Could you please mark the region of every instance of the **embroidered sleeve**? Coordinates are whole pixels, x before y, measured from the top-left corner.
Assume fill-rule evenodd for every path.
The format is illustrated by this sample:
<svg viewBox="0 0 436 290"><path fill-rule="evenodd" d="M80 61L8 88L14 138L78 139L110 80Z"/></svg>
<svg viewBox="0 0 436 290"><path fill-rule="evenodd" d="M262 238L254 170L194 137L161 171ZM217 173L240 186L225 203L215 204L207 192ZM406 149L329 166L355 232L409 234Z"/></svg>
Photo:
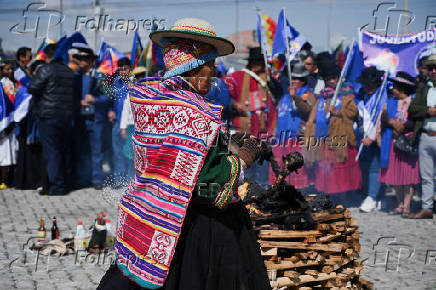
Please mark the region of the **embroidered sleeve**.
<svg viewBox="0 0 436 290"><path fill-rule="evenodd" d="M217 207L221 209L225 207L232 198L237 190L238 184L239 184L240 170L241 166L239 158L234 155L226 157L231 165L230 177L228 182L223 185L218 194L213 204Z"/></svg>
<svg viewBox="0 0 436 290"><path fill-rule="evenodd" d="M218 144L218 145L211 149L199 174L194 192L194 198L200 198L212 204L221 209L226 207L232 200L237 190L241 172L241 164L238 157L228 152L226 146L222 146Z"/></svg>

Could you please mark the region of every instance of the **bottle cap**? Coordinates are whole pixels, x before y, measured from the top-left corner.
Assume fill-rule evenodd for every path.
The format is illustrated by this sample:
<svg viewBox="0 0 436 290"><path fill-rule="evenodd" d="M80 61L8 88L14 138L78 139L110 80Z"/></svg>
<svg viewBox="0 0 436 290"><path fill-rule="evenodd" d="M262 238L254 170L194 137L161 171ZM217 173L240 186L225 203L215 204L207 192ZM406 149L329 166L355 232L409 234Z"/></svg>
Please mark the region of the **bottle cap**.
<svg viewBox="0 0 436 290"><path fill-rule="evenodd" d="M82 221L78 221L77 225L83 225L83 222Z"/></svg>

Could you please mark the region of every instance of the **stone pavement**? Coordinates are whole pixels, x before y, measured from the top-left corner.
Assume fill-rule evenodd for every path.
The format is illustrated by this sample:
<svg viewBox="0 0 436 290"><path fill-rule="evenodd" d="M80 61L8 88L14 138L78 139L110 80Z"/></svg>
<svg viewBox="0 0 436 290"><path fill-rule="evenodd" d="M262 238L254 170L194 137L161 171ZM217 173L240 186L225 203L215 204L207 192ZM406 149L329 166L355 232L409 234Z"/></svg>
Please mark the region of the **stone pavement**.
<svg viewBox="0 0 436 290"><path fill-rule="evenodd" d="M61 238L74 235L77 221L81 220L87 228L92 224L98 212L104 209L115 227L116 220L116 205L122 191L106 189L102 191L91 189L84 189L72 192L68 196L56 197L39 196L35 191L24 191L9 189L0 191L0 289L95 289L112 260L112 255L89 255L82 253L60 257L47 257L42 255L36 260L37 255L25 246L28 239L36 234L40 217L45 218L48 237L52 216L57 217ZM405 220L397 216L391 216L379 211L369 214L360 214L357 208L352 208L352 216L358 219L361 233L361 258L366 259L363 276L374 283L377 289L436 289L436 224L429 220Z"/></svg>

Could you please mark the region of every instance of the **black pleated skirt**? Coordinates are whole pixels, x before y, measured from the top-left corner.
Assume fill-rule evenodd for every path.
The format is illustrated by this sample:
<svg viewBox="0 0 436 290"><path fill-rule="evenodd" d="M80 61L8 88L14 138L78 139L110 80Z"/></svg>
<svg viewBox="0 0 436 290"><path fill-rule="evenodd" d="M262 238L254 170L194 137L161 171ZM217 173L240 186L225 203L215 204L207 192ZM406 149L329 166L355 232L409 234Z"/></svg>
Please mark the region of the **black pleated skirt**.
<svg viewBox="0 0 436 290"><path fill-rule="evenodd" d="M190 290L194 289L209 290L258 290L271 289L266 270L248 213L242 204L240 202L231 204L224 210L219 210L211 206L192 203L188 209L183 227L166 282L162 289L169 290ZM123 275L116 265L112 265L102 279L98 289L144 289Z"/></svg>

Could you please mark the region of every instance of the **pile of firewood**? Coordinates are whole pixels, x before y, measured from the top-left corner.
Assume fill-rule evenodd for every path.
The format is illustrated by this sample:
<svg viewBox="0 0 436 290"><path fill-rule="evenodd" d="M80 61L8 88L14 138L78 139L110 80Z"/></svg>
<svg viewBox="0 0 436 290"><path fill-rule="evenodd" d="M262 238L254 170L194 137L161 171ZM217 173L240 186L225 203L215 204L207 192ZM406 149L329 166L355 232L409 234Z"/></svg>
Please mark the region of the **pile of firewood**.
<svg viewBox="0 0 436 290"><path fill-rule="evenodd" d="M305 196L285 181L286 176L302 167L304 163L303 157L298 153L292 153L282 158L284 165L281 170L273 156L269 159L278 180L267 189L263 189L254 182L247 182L239 188L239 195L243 198L258 236L258 241L260 245L273 289L374 289L373 285L360 277L360 273L363 268L359 255L360 247L357 221L351 217L350 211L342 206L334 206L326 195Z"/></svg>
<svg viewBox="0 0 436 290"><path fill-rule="evenodd" d="M318 223L315 230L279 230L272 226L264 225L257 227L258 241L260 245L273 289L323 289L328 288L335 289L373 289L373 285L359 276L363 267L359 257L360 245L357 221L350 216L350 211L340 206L329 210L313 213L313 219Z"/></svg>

